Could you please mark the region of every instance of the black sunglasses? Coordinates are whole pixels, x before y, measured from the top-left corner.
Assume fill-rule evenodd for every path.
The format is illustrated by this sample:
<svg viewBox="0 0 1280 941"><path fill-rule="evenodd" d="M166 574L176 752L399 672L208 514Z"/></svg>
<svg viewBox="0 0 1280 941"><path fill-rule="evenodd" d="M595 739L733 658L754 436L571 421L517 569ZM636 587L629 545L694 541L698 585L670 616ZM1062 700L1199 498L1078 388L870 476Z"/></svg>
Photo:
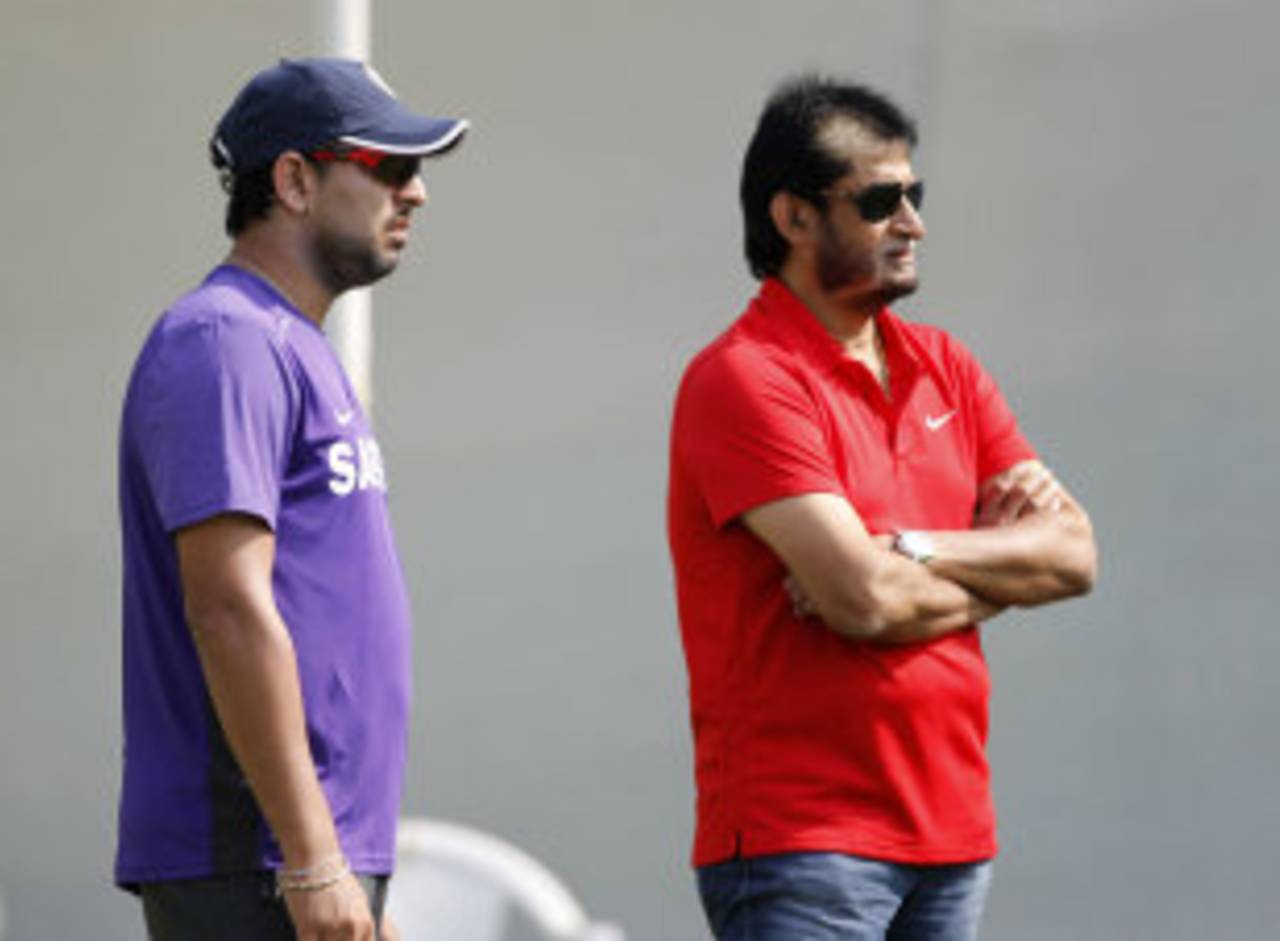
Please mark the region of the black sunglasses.
<svg viewBox="0 0 1280 941"><path fill-rule="evenodd" d="M904 197L914 209L919 210L922 204L924 195L924 181L918 180L909 184L897 182L873 184L855 192L840 192L833 190L823 191L826 195L838 197L847 201L856 209L863 220L869 223L879 222L892 216L898 209Z"/></svg>

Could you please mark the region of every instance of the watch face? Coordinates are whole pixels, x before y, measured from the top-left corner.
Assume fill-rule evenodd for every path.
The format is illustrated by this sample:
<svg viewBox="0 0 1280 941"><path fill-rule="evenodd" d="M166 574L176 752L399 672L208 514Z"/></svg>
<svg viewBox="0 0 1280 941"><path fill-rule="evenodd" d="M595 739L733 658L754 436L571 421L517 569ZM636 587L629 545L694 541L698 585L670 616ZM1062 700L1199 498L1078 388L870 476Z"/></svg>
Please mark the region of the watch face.
<svg viewBox="0 0 1280 941"><path fill-rule="evenodd" d="M917 531L905 531L899 534L898 543L903 554L918 562L925 562L932 558L934 553L933 541L927 534Z"/></svg>

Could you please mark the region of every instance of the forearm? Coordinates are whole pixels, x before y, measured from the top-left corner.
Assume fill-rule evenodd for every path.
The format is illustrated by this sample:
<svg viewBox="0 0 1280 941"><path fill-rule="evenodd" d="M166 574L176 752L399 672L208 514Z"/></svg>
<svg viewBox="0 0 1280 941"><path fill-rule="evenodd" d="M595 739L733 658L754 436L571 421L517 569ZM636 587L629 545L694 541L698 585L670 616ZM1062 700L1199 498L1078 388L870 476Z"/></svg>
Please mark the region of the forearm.
<svg viewBox="0 0 1280 941"><path fill-rule="evenodd" d="M1004 606L986 599L967 587L933 573L923 566L880 549L872 577L862 579L858 589L844 596L842 604L824 604L817 612L829 627L846 636L888 644L915 643L934 639L994 617L1004 610Z"/></svg>
<svg viewBox="0 0 1280 941"><path fill-rule="evenodd" d="M210 694L228 743L281 847L287 868L306 867L340 852L331 812L319 783L308 743L294 648L274 605L245 603L195 615L190 621Z"/></svg>
<svg viewBox="0 0 1280 941"><path fill-rule="evenodd" d="M932 572L989 599L1007 605L1034 606L1089 592L1096 576L1096 553L1089 519L1078 507L1070 506L1064 509L1036 511L1008 525L991 528L931 533L935 555L926 565Z"/></svg>
<svg viewBox="0 0 1280 941"><path fill-rule="evenodd" d="M876 633L869 638L876 643L892 645L914 643L932 640L996 617L1005 610L1005 606L993 603L972 592L952 583L954 587L960 588L963 596L948 604L941 610L929 611L917 610L909 616L892 622L888 622Z"/></svg>
<svg viewBox="0 0 1280 941"><path fill-rule="evenodd" d="M895 553L889 547L890 537L870 536L848 501L832 494L816 493L775 501L744 514L744 523L786 564L793 600L799 614L815 614L833 631L852 638L881 643L908 643L933 639L998 614L1004 607Z"/></svg>

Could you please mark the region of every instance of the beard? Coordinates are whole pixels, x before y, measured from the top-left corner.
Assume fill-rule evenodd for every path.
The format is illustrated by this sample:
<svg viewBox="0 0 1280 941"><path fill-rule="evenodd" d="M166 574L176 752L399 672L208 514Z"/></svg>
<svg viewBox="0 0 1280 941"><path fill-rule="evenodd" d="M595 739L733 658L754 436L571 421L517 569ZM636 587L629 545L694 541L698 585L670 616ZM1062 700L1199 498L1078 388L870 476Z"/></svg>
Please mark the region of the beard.
<svg viewBox="0 0 1280 941"><path fill-rule="evenodd" d="M398 263L398 257L390 253L380 253L372 239L331 232L319 232L312 246L312 257L316 272L328 288L336 295L350 289L369 285L391 273Z"/></svg>
<svg viewBox="0 0 1280 941"><path fill-rule="evenodd" d="M872 292L881 306L886 306L899 299L911 295L918 289L918 278L912 277L908 279L889 281L881 281Z"/></svg>
<svg viewBox="0 0 1280 941"><path fill-rule="evenodd" d="M864 287L864 296L873 298L882 306L915 292L919 280L914 276L900 280L888 280L877 272L876 260L871 253L850 248L824 217L822 237L818 247L816 273L821 288L828 293L836 293L851 288Z"/></svg>

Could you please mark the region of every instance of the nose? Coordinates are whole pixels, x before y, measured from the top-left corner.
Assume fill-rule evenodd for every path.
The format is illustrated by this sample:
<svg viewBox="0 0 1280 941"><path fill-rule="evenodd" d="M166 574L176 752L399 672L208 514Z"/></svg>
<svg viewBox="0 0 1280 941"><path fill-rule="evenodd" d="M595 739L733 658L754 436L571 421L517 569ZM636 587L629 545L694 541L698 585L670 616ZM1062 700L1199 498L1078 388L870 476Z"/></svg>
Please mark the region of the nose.
<svg viewBox="0 0 1280 941"><path fill-rule="evenodd" d="M421 174L416 174L397 191L397 200L415 207L422 207L428 202L428 193Z"/></svg>
<svg viewBox="0 0 1280 941"><path fill-rule="evenodd" d="M927 232L921 213L908 199L903 198L900 203L892 218L892 226L896 232L913 240L918 241L924 238Z"/></svg>

